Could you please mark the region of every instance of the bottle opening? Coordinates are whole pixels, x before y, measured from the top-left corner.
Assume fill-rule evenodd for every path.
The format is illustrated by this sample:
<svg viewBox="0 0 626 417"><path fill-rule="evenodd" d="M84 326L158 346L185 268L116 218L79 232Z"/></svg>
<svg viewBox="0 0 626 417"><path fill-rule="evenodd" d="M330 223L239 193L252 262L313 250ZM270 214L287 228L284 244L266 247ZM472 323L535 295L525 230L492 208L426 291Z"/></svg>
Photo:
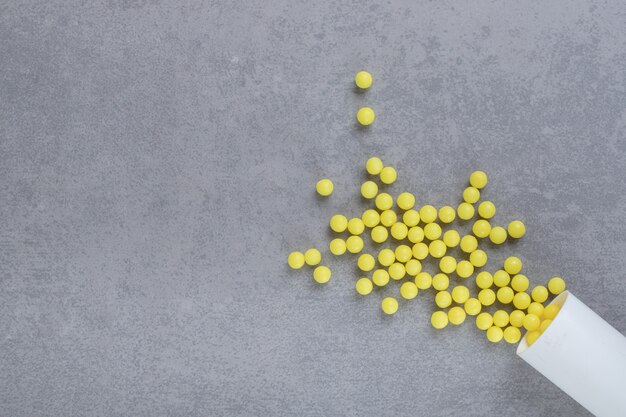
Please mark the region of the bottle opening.
<svg viewBox="0 0 626 417"><path fill-rule="evenodd" d="M517 348L516 352L518 355L524 352L541 341L541 337L546 333L550 331L550 328L554 326L559 319L561 312L569 294L569 291L565 291L559 295L548 305L555 305L559 307L559 312L554 318L551 323L532 345L529 345L526 338L526 334L524 334Z"/></svg>

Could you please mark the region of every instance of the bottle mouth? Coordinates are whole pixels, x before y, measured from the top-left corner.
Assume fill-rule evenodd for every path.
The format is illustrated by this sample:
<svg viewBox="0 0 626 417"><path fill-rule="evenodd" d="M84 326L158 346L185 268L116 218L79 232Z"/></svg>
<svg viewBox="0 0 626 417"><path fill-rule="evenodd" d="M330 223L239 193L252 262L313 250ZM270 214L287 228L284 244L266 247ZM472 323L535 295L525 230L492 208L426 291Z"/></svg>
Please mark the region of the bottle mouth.
<svg viewBox="0 0 626 417"><path fill-rule="evenodd" d="M552 323L536 341L530 347L526 341L525 335L526 334L522 335L521 341L518 346L516 352L518 355L522 353L536 345L540 342L544 334L548 333L555 324L559 321L559 317L562 313L563 308L567 300L569 293L567 290L557 296L549 305L553 304L558 306L560 310L554 319Z"/></svg>

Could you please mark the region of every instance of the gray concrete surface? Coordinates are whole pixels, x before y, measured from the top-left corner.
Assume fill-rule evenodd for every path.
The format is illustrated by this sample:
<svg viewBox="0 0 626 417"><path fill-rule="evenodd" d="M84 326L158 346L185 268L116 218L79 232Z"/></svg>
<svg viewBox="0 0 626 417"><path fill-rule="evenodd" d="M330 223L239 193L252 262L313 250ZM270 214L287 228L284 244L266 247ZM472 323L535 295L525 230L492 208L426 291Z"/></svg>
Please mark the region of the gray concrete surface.
<svg viewBox="0 0 626 417"><path fill-rule="evenodd" d="M587 416L587 412L514 355L513 345L490 345L472 323L437 333L429 327L432 293L403 304L394 318L380 316L381 295L398 293L397 285L364 299L354 295L354 256L334 260L324 250L324 261L333 268L333 280L324 287L313 285L310 270L289 271L284 264L289 250L328 245L327 218L338 211L354 215L366 207L357 195L365 158L376 154L399 169L399 179L390 191L415 191L420 203L456 204L472 169L485 169L492 179L484 195L498 204L497 224L519 217L527 222L528 237L491 253L490 270L509 254L520 254L534 284L562 274L575 294L622 332L626 332L626 34L624 1L478 2L415 1L299 2L288 0L223 2L89 1L1 1L0 7L0 415L5 416L418 416ZM351 86L354 72L367 68L376 77L372 91L357 95ZM353 116L360 105L372 105L379 117L370 129L356 129ZM335 180L336 193L326 201L312 193L315 181L325 175Z"/></svg>

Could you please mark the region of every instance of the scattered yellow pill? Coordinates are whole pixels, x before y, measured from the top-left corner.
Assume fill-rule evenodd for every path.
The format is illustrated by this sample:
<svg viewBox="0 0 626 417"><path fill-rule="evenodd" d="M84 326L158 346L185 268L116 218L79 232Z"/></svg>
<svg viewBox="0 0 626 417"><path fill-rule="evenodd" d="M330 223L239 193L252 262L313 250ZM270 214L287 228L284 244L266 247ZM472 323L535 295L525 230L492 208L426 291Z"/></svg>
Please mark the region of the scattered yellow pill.
<svg viewBox="0 0 626 417"><path fill-rule="evenodd" d="M482 267L486 264L488 259L487 254L482 250L478 249L474 251L470 254L469 262L473 265L473 266L478 268Z"/></svg>
<svg viewBox="0 0 626 417"><path fill-rule="evenodd" d="M529 331L531 332L527 332L525 336L526 343L530 346L540 337L541 333L538 331Z"/></svg>
<svg viewBox="0 0 626 417"><path fill-rule="evenodd" d="M388 231L384 226L378 225L373 228L371 232L371 238L374 242L379 243L381 243L387 240L388 236Z"/></svg>
<svg viewBox="0 0 626 417"><path fill-rule="evenodd" d="M480 191L477 189L473 187L467 187L463 192L463 199L466 203L471 204L473 204L477 202L480 198Z"/></svg>
<svg viewBox="0 0 626 417"><path fill-rule="evenodd" d="M304 253L304 258L307 265L312 266L318 265L321 261L321 255L320 251L314 248L311 248Z"/></svg>
<svg viewBox="0 0 626 417"><path fill-rule="evenodd" d="M329 224L331 229L336 232L340 233L345 231L347 228L348 221L346 217L345 216L340 214L336 214L331 217Z"/></svg>
<svg viewBox="0 0 626 417"><path fill-rule="evenodd" d="M469 298L470 294L469 290L466 286L458 285L460 286L455 286L452 290L451 295L453 300L458 304L462 304L466 302Z"/></svg>
<svg viewBox="0 0 626 417"><path fill-rule="evenodd" d="M406 245L398 245L394 251L395 257L399 262L404 263L408 262L412 257L412 248Z"/></svg>
<svg viewBox="0 0 626 417"><path fill-rule="evenodd" d="M483 289L479 292L478 297L479 300L483 306L488 306L493 305L496 299L496 295L494 291L490 289Z"/></svg>
<svg viewBox="0 0 626 417"><path fill-rule="evenodd" d="M435 311L431 316L431 323L434 328L438 329L442 329L446 327L449 321L448 316L445 312L441 311Z"/></svg>
<svg viewBox="0 0 626 417"><path fill-rule="evenodd" d="M496 226L491 229L489 236L490 241L494 244L499 245L505 242L507 238L507 233L505 229L500 226Z"/></svg>
<svg viewBox="0 0 626 417"><path fill-rule="evenodd" d="M451 305L452 301L452 297L448 291L440 291L436 294L435 299L436 305L441 308L446 308Z"/></svg>
<svg viewBox="0 0 626 417"><path fill-rule="evenodd" d="M527 308L527 312L530 314L533 314L539 317L542 317L545 309L543 305L544 304L542 304L538 302L531 302Z"/></svg>
<svg viewBox="0 0 626 417"><path fill-rule="evenodd" d="M400 222L395 222L391 227L390 232L393 238L400 241L406 238L408 234L408 229L406 225L404 223Z"/></svg>
<svg viewBox="0 0 626 417"><path fill-rule="evenodd" d="M353 218L348 221L348 223L347 227L349 232L353 235L360 235L364 232L365 228L364 222L359 218Z"/></svg>
<svg viewBox="0 0 626 417"><path fill-rule="evenodd" d="M516 274L511 280L511 287L517 292L522 292L527 290L529 286L529 280L525 275L521 274Z"/></svg>
<svg viewBox="0 0 626 417"><path fill-rule="evenodd" d="M382 269L378 269L374 271L372 275L372 279L373 283L379 287L382 287L388 284L390 278L388 273L386 270Z"/></svg>
<svg viewBox="0 0 626 417"><path fill-rule="evenodd" d="M373 288L373 285L371 280L367 278L360 278L357 282L355 286L356 291L361 295L367 295L371 293Z"/></svg>
<svg viewBox="0 0 626 417"><path fill-rule="evenodd" d="M442 241L446 244L446 246L450 248L453 248L459 245L461 239L459 233L455 230L447 230L443 235Z"/></svg>
<svg viewBox="0 0 626 417"><path fill-rule="evenodd" d="M497 270L493 275L493 280L494 284L498 287L503 287L507 286L510 282L510 276L506 271L502 270Z"/></svg>
<svg viewBox="0 0 626 417"><path fill-rule="evenodd" d="M365 272L371 271L374 268L375 264L375 260L373 256L369 254L361 254L357 260L357 264L360 269Z"/></svg>
<svg viewBox="0 0 626 417"><path fill-rule="evenodd" d="M448 316L449 322L455 325L458 325L464 322L466 318L466 313L463 308L459 307L460 306L456 306L451 308L448 312Z"/></svg>
<svg viewBox="0 0 626 417"><path fill-rule="evenodd" d="M366 171L371 175L379 175L382 170L384 166L382 161L380 158L376 157L370 157L366 162Z"/></svg>
<svg viewBox="0 0 626 417"><path fill-rule="evenodd" d="M393 205L393 200L392 196L387 193L381 193L376 196L375 200L375 204L378 209L382 211L391 209Z"/></svg>
<svg viewBox="0 0 626 417"><path fill-rule="evenodd" d="M445 256L440 259L439 266L440 270L444 273L449 274L455 271L456 270L457 262L455 258L451 256Z"/></svg>
<svg viewBox="0 0 626 417"><path fill-rule="evenodd" d="M491 227L490 223L486 220L482 219L475 221L472 227L472 231L476 237L481 238L485 238L489 236L491 231Z"/></svg>
<svg viewBox="0 0 626 417"><path fill-rule="evenodd" d="M438 259L444 256L447 250L447 248L444 242L440 240L433 240L429 245L429 252L431 256Z"/></svg>
<svg viewBox="0 0 626 417"><path fill-rule="evenodd" d="M530 295L524 292L518 292L518 293L514 295L513 301L513 305L518 309L523 310L529 307L531 300Z"/></svg>
<svg viewBox="0 0 626 417"><path fill-rule="evenodd" d="M506 328L505 328L503 332L503 336L504 340L508 343L513 344L518 343L521 338L521 333L519 329L516 327L510 326Z"/></svg>
<svg viewBox="0 0 626 417"><path fill-rule="evenodd" d="M460 203L457 209L457 213L459 218L463 220L467 220L471 219L474 215L475 211L474 207L470 204L466 202L461 202L463 203Z"/></svg>
<svg viewBox="0 0 626 417"><path fill-rule="evenodd" d="M502 303L503 304L510 304L512 301L514 297L514 291L509 287L503 287L499 289L498 290L496 294L498 301Z"/></svg>
<svg viewBox="0 0 626 417"><path fill-rule="evenodd" d="M320 179L316 184L316 192L322 196L327 196L331 195L334 189L334 186L331 180L327 179Z"/></svg>
<svg viewBox="0 0 626 417"><path fill-rule="evenodd" d="M420 220L419 213L419 212L413 209L411 209L406 211L403 215L402 219L404 224L409 227L417 226Z"/></svg>
<svg viewBox="0 0 626 417"><path fill-rule="evenodd" d="M540 324L540 318L537 316L533 314L528 314L524 317L523 322L523 326L526 330L531 331L536 330L539 328Z"/></svg>
<svg viewBox="0 0 626 417"><path fill-rule="evenodd" d="M346 239L346 240L345 244L348 251L353 254L360 253L364 246L364 243L361 237L357 236L351 236Z"/></svg>
<svg viewBox="0 0 626 417"><path fill-rule="evenodd" d="M551 294L557 295L563 292L566 288L566 284L564 280L562 278L558 277L554 277L549 280L548 284L548 288Z"/></svg>
<svg viewBox="0 0 626 417"><path fill-rule="evenodd" d="M430 205L426 205L422 207L421 207L419 211L419 214L422 221L426 224L431 223L435 221L437 217L437 210L434 206Z"/></svg>
<svg viewBox="0 0 626 417"><path fill-rule="evenodd" d="M478 242L476 238L471 235L467 235L462 238L461 237L460 246L461 250L466 253L471 253L476 250L478 246Z"/></svg>
<svg viewBox="0 0 626 417"><path fill-rule="evenodd" d="M444 206L439 209L438 214L439 218L443 223L448 224L455 220L456 214L456 212L453 207L448 206Z"/></svg>
<svg viewBox="0 0 626 417"><path fill-rule="evenodd" d="M357 120L360 124L364 126L368 126L372 124L374 122L375 118L375 114L373 110L369 107L363 107L358 110L357 115Z"/></svg>
<svg viewBox="0 0 626 417"><path fill-rule="evenodd" d="M487 338L490 342L497 343L501 341L503 337L503 331L500 327L492 326L487 330L486 334Z"/></svg>
<svg viewBox="0 0 626 417"><path fill-rule="evenodd" d="M385 210L381 213L380 218L380 222L383 226L390 227L397 222L397 215L394 211L390 210Z"/></svg>
<svg viewBox="0 0 626 417"><path fill-rule="evenodd" d="M475 281L477 286L482 289L490 288L492 286L493 282L493 278L492 274L486 271L481 271L481 272L477 274Z"/></svg>
<svg viewBox="0 0 626 417"><path fill-rule="evenodd" d="M371 209L367 209L369 210L364 211L361 218L363 222L366 227L372 228L379 224L380 222L380 217L379 213L375 210Z"/></svg>
<svg viewBox="0 0 626 417"><path fill-rule="evenodd" d="M488 178L485 172L481 171L475 171L471 173L469 181L470 181L470 185L475 188L480 189L484 188L487 184L488 182Z"/></svg>
<svg viewBox="0 0 626 417"><path fill-rule="evenodd" d="M380 175L380 179L383 183L388 185L393 183L395 182L397 178L397 174L396 170L392 167L390 166L386 166L381 170Z"/></svg>
<svg viewBox="0 0 626 417"><path fill-rule="evenodd" d="M390 249L386 248L381 250L378 254L378 262L382 265L387 267L391 265L391 264L395 262L395 252Z"/></svg>
<svg viewBox="0 0 626 417"><path fill-rule="evenodd" d="M407 236L409 240L413 243L417 243L422 242L425 236L424 237L424 232L422 228L418 226L414 226L414 227L409 228Z"/></svg>
<svg viewBox="0 0 626 417"><path fill-rule="evenodd" d="M544 286L539 285L534 287L531 292L532 299L537 302L542 303L546 301L548 297L548 289Z"/></svg>
<svg viewBox="0 0 626 417"><path fill-rule="evenodd" d="M541 321L539 329L539 330L542 334L549 326L552 322L552 320L551 319L547 319L542 321Z"/></svg>
<svg viewBox="0 0 626 417"><path fill-rule="evenodd" d="M425 237L430 240L435 240L440 238L442 233L442 230L440 225L436 223L430 223L425 225L423 229Z"/></svg>
<svg viewBox="0 0 626 417"><path fill-rule="evenodd" d="M387 297L382 300L381 305L382 311L388 315L392 315L396 313L398 309L398 303L396 299L391 297Z"/></svg>
<svg viewBox="0 0 626 417"><path fill-rule="evenodd" d="M470 298L464 302L464 309L467 314L473 316L479 314L482 308L482 304L480 302L477 298Z"/></svg>
<svg viewBox="0 0 626 417"><path fill-rule="evenodd" d="M331 277L331 270L326 266L319 266L314 269L313 275L314 279L317 283L323 284L329 281Z"/></svg>
<svg viewBox="0 0 626 417"><path fill-rule="evenodd" d="M418 289L423 290L430 288L432 285L432 278L430 274L428 272L422 271L417 274L414 281Z"/></svg>
<svg viewBox="0 0 626 417"><path fill-rule="evenodd" d="M432 284L433 288L439 291L443 291L449 287L449 279L447 275L442 273L437 273L439 274L435 274L432 278Z"/></svg>
<svg viewBox="0 0 626 417"><path fill-rule="evenodd" d="M378 186L375 182L371 181L365 181L361 186L361 194L364 198L368 199L372 199L376 197L378 193Z"/></svg>
<svg viewBox="0 0 626 417"><path fill-rule="evenodd" d="M502 310L497 310L493 315L493 321L494 325L501 328L507 326L509 323L509 315L506 311Z"/></svg>
<svg viewBox="0 0 626 417"><path fill-rule="evenodd" d="M518 274L522 269L522 262L519 258L511 256L506 259L504 263L504 270L508 273L512 275Z"/></svg>
<svg viewBox="0 0 626 417"><path fill-rule="evenodd" d="M288 259L288 265L293 269L298 269L302 268L305 262L305 258L303 254L300 252L294 251L289 254Z"/></svg>
<svg viewBox="0 0 626 417"><path fill-rule="evenodd" d="M511 222L510 222L507 228L508 232L509 235L514 238L518 239L524 236L524 235L526 231L525 226L522 221L516 220Z"/></svg>
<svg viewBox="0 0 626 417"><path fill-rule="evenodd" d="M392 279L397 280L403 279L406 273L406 270L403 264L396 262L389 266L388 269L389 275Z"/></svg>
<svg viewBox="0 0 626 417"><path fill-rule="evenodd" d="M329 245L330 252L334 255L338 256L343 255L346 251L346 243L343 239L337 238L331 241Z"/></svg>
<svg viewBox="0 0 626 417"><path fill-rule="evenodd" d="M412 209L415 204L415 198L413 194L406 192L402 192L397 198L397 204L399 208L403 210L407 210Z"/></svg>
<svg viewBox="0 0 626 417"><path fill-rule="evenodd" d="M413 245L412 250L413 255L415 259L421 260L425 259L428 256L429 252L429 246L422 242L418 242Z"/></svg>
<svg viewBox="0 0 626 417"><path fill-rule="evenodd" d="M356 73L355 78L355 83L358 88L364 89L368 89L372 84L373 80L372 75L368 72L364 71L360 71Z"/></svg>
<svg viewBox="0 0 626 417"><path fill-rule="evenodd" d="M510 324L515 327L521 327L523 324L523 320L525 316L524 312L520 310L515 310L510 313L509 318Z"/></svg>
<svg viewBox="0 0 626 417"><path fill-rule="evenodd" d="M420 261L416 259L410 259L405 265L406 273L411 276L415 277L417 274L421 272L422 266Z"/></svg>
<svg viewBox="0 0 626 417"><path fill-rule="evenodd" d="M471 276L474 272L474 267L469 261L465 260L460 260L457 264L456 272L459 277L463 278L467 278Z"/></svg>
<svg viewBox="0 0 626 417"><path fill-rule="evenodd" d="M476 320L476 326L481 330L486 330L490 328L493 324L493 320L492 316L488 313L484 312L477 315Z"/></svg>
<svg viewBox="0 0 626 417"><path fill-rule="evenodd" d="M405 282L401 285L400 290L401 296L405 299L409 300L415 298L418 294L418 289L416 285L412 282L408 281L410 282Z"/></svg>
<svg viewBox="0 0 626 417"><path fill-rule="evenodd" d="M484 219L490 219L494 217L496 213L496 208L493 202L489 201L484 201L479 204L478 209L478 215Z"/></svg>
<svg viewBox="0 0 626 417"><path fill-rule="evenodd" d="M541 317L543 318L541 319L554 319L557 315L560 310L559 306L555 304L551 304L547 306L546 306Z"/></svg>

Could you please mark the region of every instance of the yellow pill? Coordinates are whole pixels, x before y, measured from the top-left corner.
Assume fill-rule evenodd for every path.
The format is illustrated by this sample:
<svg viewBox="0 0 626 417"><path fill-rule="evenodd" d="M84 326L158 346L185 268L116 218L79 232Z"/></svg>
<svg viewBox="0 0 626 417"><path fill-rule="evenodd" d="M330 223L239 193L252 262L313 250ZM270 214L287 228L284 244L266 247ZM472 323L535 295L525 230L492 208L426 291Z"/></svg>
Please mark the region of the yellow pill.
<svg viewBox="0 0 626 417"><path fill-rule="evenodd" d="M504 340L508 343L513 344L518 343L521 338L521 333L519 329L516 327L510 326L506 328L505 328L503 332L503 336Z"/></svg>
<svg viewBox="0 0 626 417"><path fill-rule="evenodd" d="M406 238L408 234L408 229L406 225L404 223L400 222L395 222L391 227L390 232L393 238L397 240L402 240Z"/></svg>
<svg viewBox="0 0 626 417"><path fill-rule="evenodd" d="M471 253L476 250L478 246L478 242L476 238L471 235L467 235L462 238L461 237L460 246L461 250L466 253Z"/></svg>
<svg viewBox="0 0 626 417"><path fill-rule="evenodd" d="M548 288L551 294L557 295L563 292L566 288L566 284L564 280L562 278L558 277L554 277L549 280L548 284Z"/></svg>
<svg viewBox="0 0 626 417"><path fill-rule="evenodd" d="M295 251L291 253L290 253L288 257L288 265L293 269L298 269L302 268L305 262L305 258L303 254L300 252Z"/></svg>
<svg viewBox="0 0 626 417"><path fill-rule="evenodd" d="M415 204L415 198L413 194L406 192L402 192L397 198L397 204L399 208L403 210L407 210L412 209Z"/></svg>
<svg viewBox="0 0 626 417"><path fill-rule="evenodd" d="M427 272L423 271L423 272L418 273L415 278L415 283L418 288L418 289L423 290L430 288L432 284L432 279L431 275Z"/></svg>
<svg viewBox="0 0 626 417"><path fill-rule="evenodd" d="M393 263L395 262L395 253L393 250L386 248L387 249L382 249L378 254L378 261L381 265L385 266L389 266Z"/></svg>
<svg viewBox="0 0 626 417"><path fill-rule="evenodd" d="M503 287L499 289L498 290L496 295L498 300L499 301L503 304L510 304L514 298L514 294L513 290L509 287Z"/></svg>
<svg viewBox="0 0 626 417"><path fill-rule="evenodd" d="M327 196L331 195L334 189L334 186L331 180L327 179L320 179L316 184L316 192L322 196Z"/></svg>
<svg viewBox="0 0 626 417"><path fill-rule="evenodd" d="M374 242L379 243L386 241L388 237L388 233L387 229L383 226L378 225L374 227L371 232L371 238Z"/></svg>
<svg viewBox="0 0 626 417"><path fill-rule="evenodd" d="M494 325L501 328L507 326L509 323L509 315L506 311L502 310L497 310L493 315L493 321Z"/></svg>
<svg viewBox="0 0 626 417"><path fill-rule="evenodd" d="M455 286L452 290L451 294L452 298L456 303L461 304L465 303L469 298L470 294L469 289L466 287L461 285L459 286Z"/></svg>
<svg viewBox="0 0 626 417"><path fill-rule="evenodd" d="M366 227L372 228L379 224L380 222L380 217L379 213L375 210L371 209L369 209L364 212L363 213L361 218L363 222Z"/></svg>
<svg viewBox="0 0 626 417"><path fill-rule="evenodd" d="M359 218L353 218L348 221L347 230L353 235L360 235L364 232L365 228L364 222Z"/></svg>
<svg viewBox="0 0 626 417"><path fill-rule="evenodd" d="M323 284L329 281L331 277L331 270L326 266L319 266L314 269L313 276L315 281L320 284Z"/></svg>
<svg viewBox="0 0 626 417"><path fill-rule="evenodd" d="M523 324L523 320L525 316L524 312L519 310L515 310L510 313L509 318L510 324L515 327L521 327Z"/></svg>
<svg viewBox="0 0 626 417"><path fill-rule="evenodd" d="M482 171L474 171L470 176L470 185L475 188L480 189L484 188L487 184L488 183L488 179L486 173Z"/></svg>
<svg viewBox="0 0 626 417"><path fill-rule="evenodd" d="M525 336L526 343L530 346L540 337L541 333L538 331L529 331L531 332L527 332Z"/></svg>
<svg viewBox="0 0 626 417"><path fill-rule="evenodd" d="M442 230L440 225L436 223L428 223L430 224L426 224L424 228L423 227L425 237L430 240L435 240L440 238L442 233Z"/></svg>
<svg viewBox="0 0 626 417"><path fill-rule="evenodd" d="M491 226L487 220L482 219L475 221L472 227L472 231L476 237L481 238L485 238L489 236L491 230Z"/></svg>
<svg viewBox="0 0 626 417"><path fill-rule="evenodd" d="M451 305L452 299L451 294L447 291L440 291L436 294L435 299L436 305L441 308L446 308Z"/></svg>
<svg viewBox="0 0 626 417"><path fill-rule="evenodd" d="M444 256L446 252L447 248L444 242L440 240L433 240L429 245L429 252L431 256L438 259Z"/></svg>
<svg viewBox="0 0 626 417"><path fill-rule="evenodd" d="M413 257L419 260L421 260L425 259L428 255L429 254L429 250L428 245L422 242L418 242L413 245L412 249Z"/></svg>
<svg viewBox="0 0 626 417"><path fill-rule="evenodd" d="M375 264L375 260L373 256L369 254L364 254L360 255L357 261L357 265L361 270L366 272L370 271L374 268Z"/></svg>
<svg viewBox="0 0 626 417"><path fill-rule="evenodd" d="M541 286L536 286L532 289L531 294L533 300L537 302L542 303L546 301L548 297L548 289L544 286L539 285Z"/></svg>
<svg viewBox="0 0 626 417"><path fill-rule="evenodd" d="M533 314L528 314L524 317L523 322L523 326L526 330L531 331L536 330L539 328L540 324L540 318L537 316Z"/></svg>
<svg viewBox="0 0 626 417"><path fill-rule="evenodd" d="M490 342L497 343L501 341L503 337L503 331L500 327L492 326L487 330L486 334L487 338Z"/></svg>
<svg viewBox="0 0 626 417"><path fill-rule="evenodd" d="M348 221L346 217L345 216L340 214L336 214L331 217L329 224L331 229L336 232L341 233L339 232L344 232L347 228Z"/></svg>
<svg viewBox="0 0 626 417"><path fill-rule="evenodd" d="M385 210L381 213L380 218L380 223L386 227L390 227L394 224L395 224L397 220L397 216L395 212L391 210Z"/></svg>
<svg viewBox="0 0 626 417"><path fill-rule="evenodd" d="M480 313L482 306L480 302L477 298L469 298L466 302L465 300L464 306L465 312L469 315L474 316Z"/></svg>
<svg viewBox="0 0 626 417"><path fill-rule="evenodd" d="M403 279L406 273L406 270L403 264L396 262L389 266L388 269L389 275L392 279L397 280Z"/></svg>
<svg viewBox="0 0 626 417"><path fill-rule="evenodd" d="M372 280L377 286L382 287L386 285L389 281L390 277L387 271L382 269L378 269L373 272L372 276Z"/></svg>
<svg viewBox="0 0 626 417"><path fill-rule="evenodd" d="M482 250L478 249L474 251L470 254L469 262L475 267L479 268L484 266L487 262L487 254Z"/></svg>
<svg viewBox="0 0 626 417"><path fill-rule="evenodd" d="M496 295L493 290L489 289L483 289L479 292L478 297L479 300L483 306L488 306L492 305L495 301L496 299Z"/></svg>
<svg viewBox="0 0 626 417"><path fill-rule="evenodd" d="M525 275L521 274L516 274L511 280L511 287L517 292L522 292L527 290L529 286L529 280Z"/></svg>
<svg viewBox="0 0 626 417"><path fill-rule="evenodd" d="M448 316L445 312L441 311L435 311L431 316L431 323L434 328L438 329L442 329L446 327L448 323Z"/></svg>
<svg viewBox="0 0 626 417"><path fill-rule="evenodd" d="M545 309L543 305L544 304L542 304L538 302L531 302L527 308L527 312L530 314L533 314L539 317L542 317Z"/></svg>
<svg viewBox="0 0 626 417"><path fill-rule="evenodd" d="M518 292L518 293L514 295L513 301L513 305L518 309L522 310L528 308L531 302L531 300L530 295L524 292Z"/></svg>
<svg viewBox="0 0 626 417"><path fill-rule="evenodd" d="M434 206L430 205L426 205L422 207L421 207L419 211L420 219L426 224L431 223L435 221L437 217L437 210Z"/></svg>
<svg viewBox="0 0 626 417"><path fill-rule="evenodd" d="M478 287L482 289L490 288L492 286L493 282L493 277L489 272L485 271L480 271L482 272L478 273L475 280Z"/></svg>
<svg viewBox="0 0 626 417"><path fill-rule="evenodd" d="M449 322L455 325L458 325L464 322L466 318L466 312L461 307L457 306L451 308L448 312L448 316Z"/></svg>
<svg viewBox="0 0 626 417"><path fill-rule="evenodd" d="M418 294L418 289L416 285L412 282L405 282L401 285L400 290L401 296L405 299L409 300L415 298Z"/></svg>
<svg viewBox="0 0 626 417"><path fill-rule="evenodd" d="M491 229L489 236L490 241L495 244L497 245L501 244L505 242L507 237L507 233L505 229L503 227L497 226Z"/></svg>
<svg viewBox="0 0 626 417"><path fill-rule="evenodd" d="M424 237L424 232L422 228L418 226L414 226L414 227L409 228L407 236L409 240L413 243L417 243L422 242L425 236Z"/></svg>
<svg viewBox="0 0 626 417"><path fill-rule="evenodd" d="M367 278L360 278L357 282L355 286L356 291L361 295L366 295L370 294L373 288L373 285L371 280Z"/></svg>
<svg viewBox="0 0 626 417"><path fill-rule="evenodd" d="M443 223L448 224L452 222L455 218L456 216L456 212L453 207L448 206L444 206L439 209L438 214L439 218Z"/></svg>
<svg viewBox="0 0 626 417"><path fill-rule="evenodd" d="M468 187L464 190L463 195L463 200L469 204L473 204L477 202L480 198L480 191L477 189L473 187Z"/></svg>
<svg viewBox="0 0 626 417"><path fill-rule="evenodd" d="M512 275L518 274L522 269L522 262L519 258L515 257L512 256L507 258L504 263L504 270L508 273Z"/></svg>
<svg viewBox="0 0 626 417"><path fill-rule="evenodd" d="M493 275L493 280L494 284L498 287L504 287L508 285L510 281L510 276L506 271L502 270L497 270Z"/></svg>
<svg viewBox="0 0 626 417"><path fill-rule="evenodd" d="M489 201L484 201L479 204L478 209L478 215L484 219L490 219L494 217L496 213L496 208L493 202Z"/></svg>
<svg viewBox="0 0 626 417"><path fill-rule="evenodd" d="M453 248L459 245L460 241L460 237L459 233L455 230L447 230L443 235L442 241L446 244L446 246L450 248Z"/></svg>
<svg viewBox="0 0 626 417"><path fill-rule="evenodd" d="M304 258L307 265L312 266L318 265L321 261L321 254L319 250L312 248L311 248L304 253Z"/></svg>
<svg viewBox="0 0 626 417"><path fill-rule="evenodd" d="M380 174L380 179L383 183L388 185L393 183L396 181L397 177L397 173L395 169L391 166L387 166L382 169L382 170Z"/></svg>
<svg viewBox="0 0 626 417"><path fill-rule="evenodd" d="M381 193L376 196L375 200L375 204L378 209L382 211L391 209L393 205L393 200L392 196L387 193Z"/></svg>
<svg viewBox="0 0 626 417"><path fill-rule="evenodd" d="M432 278L432 284L433 288L439 291L443 291L449 287L449 280L448 276L442 273L437 273L439 274L435 274Z"/></svg>
<svg viewBox="0 0 626 417"><path fill-rule="evenodd" d="M474 215L475 211L474 207L470 204L466 202L462 202L464 203L460 203L457 209L457 213L459 218L463 220L467 220L471 219Z"/></svg>
<svg viewBox="0 0 626 417"><path fill-rule="evenodd" d="M552 322L552 320L550 319L545 320L541 321L539 328L540 333L543 333L549 326Z"/></svg>
<svg viewBox="0 0 626 417"><path fill-rule="evenodd" d="M379 175L382 170L384 166L383 163L381 159L377 157L370 157L366 162L366 166L365 164L366 170L367 172L372 175Z"/></svg>
<svg viewBox="0 0 626 417"><path fill-rule="evenodd" d="M369 88L372 84L373 80L372 75L368 72L364 71L360 71L356 73L355 78L355 83L357 87L361 89L365 89Z"/></svg>
<svg viewBox="0 0 626 417"><path fill-rule="evenodd" d="M508 232L509 235L514 238L518 239L524 236L524 235L526 231L525 226L522 221L516 220L511 222L510 222L507 228Z"/></svg>
<svg viewBox="0 0 626 417"><path fill-rule="evenodd" d="M364 198L368 199L372 199L376 197L378 192L378 186L375 182L371 181L365 181L361 186L361 194Z"/></svg>
<svg viewBox="0 0 626 417"><path fill-rule="evenodd" d="M360 124L364 126L368 126L372 124L374 122L375 118L375 114L373 110L369 107L363 107L358 110L357 115L357 120Z"/></svg>
<svg viewBox="0 0 626 417"><path fill-rule="evenodd" d="M554 319L557 315L560 310L560 307L555 304L551 304L547 306L546 306L541 317L543 318L541 319Z"/></svg>
<svg viewBox="0 0 626 417"><path fill-rule="evenodd" d="M417 274L421 272L422 266L420 261L416 259L410 259L405 265L406 273L411 276L415 277Z"/></svg>
<svg viewBox="0 0 626 417"><path fill-rule="evenodd" d="M405 263L409 261L411 259L412 255L412 248L406 245L398 245L394 251L395 257L399 262Z"/></svg>
<svg viewBox="0 0 626 417"><path fill-rule="evenodd" d="M493 326L493 321L492 317L489 313L485 312L478 314L476 318L476 326L481 330L486 330Z"/></svg>
<svg viewBox="0 0 626 417"><path fill-rule="evenodd" d="M398 303L396 299L391 297L387 297L382 300L381 305L382 311L388 315L392 315L396 313L398 309Z"/></svg>
<svg viewBox="0 0 626 417"><path fill-rule="evenodd" d="M451 256L445 256L440 259L439 266L440 270L444 273L449 274L455 271L456 269L457 263L455 258Z"/></svg>
<svg viewBox="0 0 626 417"><path fill-rule="evenodd" d="M342 239L337 238L332 240L329 245L330 252L334 255L339 256L339 255L343 255L346 251L346 242Z"/></svg>
<svg viewBox="0 0 626 417"><path fill-rule="evenodd" d="M417 226L420 220L419 213L419 212L413 209L411 209L406 211L403 215L402 219L404 224L409 227Z"/></svg>
<svg viewBox="0 0 626 417"><path fill-rule="evenodd" d="M457 263L457 265L456 272L458 276L462 278L466 278L470 277L473 273L474 271L474 267L470 262L466 260L462 260Z"/></svg>
<svg viewBox="0 0 626 417"><path fill-rule="evenodd" d="M357 236L351 236L349 237L348 237L345 243L348 251L353 254L360 253L364 246L364 243L361 237Z"/></svg>

